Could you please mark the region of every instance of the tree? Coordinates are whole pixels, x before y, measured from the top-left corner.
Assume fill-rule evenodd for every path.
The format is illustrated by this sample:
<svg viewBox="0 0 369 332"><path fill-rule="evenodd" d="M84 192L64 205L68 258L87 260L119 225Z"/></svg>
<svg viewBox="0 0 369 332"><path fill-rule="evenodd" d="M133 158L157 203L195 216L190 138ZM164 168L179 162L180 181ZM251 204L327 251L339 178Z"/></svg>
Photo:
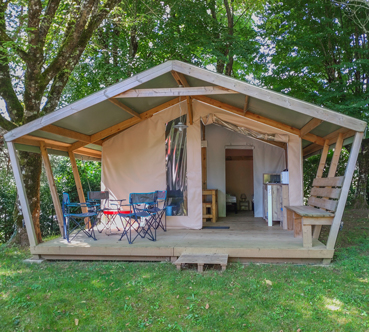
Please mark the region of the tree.
<svg viewBox="0 0 369 332"><path fill-rule="evenodd" d="M116 5L119 0L107 0L103 1L89 0L80 1L76 0L65 1L55 0L34 0L20 1L3 1L0 5L0 95L6 103L6 112L0 116L0 126L4 132L20 126L55 110L72 71L79 61L93 33ZM40 193L41 158L39 154L24 152L20 152L19 156L27 195L38 241L42 241L39 223ZM19 214L16 219L19 226L22 226L22 218Z"/></svg>
<svg viewBox="0 0 369 332"><path fill-rule="evenodd" d="M265 51L258 59L258 63L264 66L264 73L258 78L265 86L313 103L324 106L351 116L367 121L369 120L369 75L369 44L367 33L369 26L369 21L362 19L363 27L352 19L348 13L349 7L332 0L323 0L315 1L301 0L297 1L287 0L282 2L272 2L266 6L260 16L261 22L258 26L261 45ZM369 153L363 154L364 149L359 157L359 174L357 186L357 199L362 203L355 206L367 207L367 185L369 168L364 165L369 165ZM368 14L364 10L360 15Z"/></svg>

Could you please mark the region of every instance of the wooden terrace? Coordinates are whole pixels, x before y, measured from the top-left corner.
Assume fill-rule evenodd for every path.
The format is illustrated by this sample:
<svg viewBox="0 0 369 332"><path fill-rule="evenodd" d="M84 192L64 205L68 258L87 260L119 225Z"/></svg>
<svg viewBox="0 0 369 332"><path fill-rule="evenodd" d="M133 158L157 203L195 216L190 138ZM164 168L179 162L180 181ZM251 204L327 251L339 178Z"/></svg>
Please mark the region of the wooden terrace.
<svg viewBox="0 0 369 332"><path fill-rule="evenodd" d="M216 224L208 222L204 226L229 226L229 229L176 230L158 231L157 242L152 242L146 239L138 239L130 246L126 240L119 241L119 235L97 234L97 242L81 233L70 243L61 238L56 239L45 242L31 248L32 254L37 255L49 260L115 260L138 261L173 261L184 253L194 253L198 254L211 253L228 254L230 262L250 262L255 261L274 262L311 263L321 263L325 259L332 259L335 250L328 250L324 244L315 239L311 248L303 248L302 243L302 238L295 238L293 231L283 230L276 222L272 227L268 227L266 222L261 218L254 218L251 212L245 212L225 218L220 218Z"/></svg>

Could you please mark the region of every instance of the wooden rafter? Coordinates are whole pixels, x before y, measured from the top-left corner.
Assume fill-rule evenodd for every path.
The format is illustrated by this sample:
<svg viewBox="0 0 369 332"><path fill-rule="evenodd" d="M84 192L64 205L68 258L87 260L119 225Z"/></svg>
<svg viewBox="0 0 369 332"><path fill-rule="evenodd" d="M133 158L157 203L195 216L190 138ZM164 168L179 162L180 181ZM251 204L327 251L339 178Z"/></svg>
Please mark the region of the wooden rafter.
<svg viewBox="0 0 369 332"><path fill-rule="evenodd" d="M244 114L243 109L233 106L205 96L197 96L193 98L214 106L225 110L245 117L250 119L279 129L299 136L300 134L300 130L296 128L274 120L255 114L251 112ZM317 144L324 145L324 139L312 134L308 134L303 138Z"/></svg>
<svg viewBox="0 0 369 332"><path fill-rule="evenodd" d="M104 130L92 135L92 140L98 140L103 139L109 136L114 135L144 120L149 118L155 114L155 113L160 112L160 111L176 104L180 101L178 97L151 109L143 113L142 113L140 118L133 118L126 120L111 127L104 129Z"/></svg>
<svg viewBox="0 0 369 332"><path fill-rule="evenodd" d="M323 122L323 120L315 118L314 118L308 122L300 131L301 131L301 135L300 135L302 138L311 131L318 126Z"/></svg>
<svg viewBox="0 0 369 332"><path fill-rule="evenodd" d="M172 70L172 75L176 81L178 85L185 87L189 87L190 86L187 81L184 75L180 73L173 71ZM187 100L187 105L189 120L189 124L192 125L193 123L193 114L192 97L190 96L186 96Z"/></svg>
<svg viewBox="0 0 369 332"><path fill-rule="evenodd" d="M46 148L61 151L68 152L72 144L64 143L60 142L33 136L29 135L24 136L13 141L16 143L26 145L40 147L40 142L44 142ZM97 159L101 158L101 151L99 151L83 147L73 151L77 154L89 157L97 158Z"/></svg>
<svg viewBox="0 0 369 332"><path fill-rule="evenodd" d="M171 71L171 73L173 77L176 81L178 85L180 85L184 87L188 87L190 86L187 81L187 80L183 74L175 71Z"/></svg>
<svg viewBox="0 0 369 332"><path fill-rule="evenodd" d="M154 97L187 96L205 95L232 94L237 94L238 92L219 86L204 86L200 87L189 87L167 88L161 88L139 89L132 89L115 96L115 98L133 98Z"/></svg>
<svg viewBox="0 0 369 332"><path fill-rule="evenodd" d="M67 129L53 125L48 125L39 130L54 134L74 139L82 141L89 142L90 144L91 139L89 135L87 135L77 132Z"/></svg>
<svg viewBox="0 0 369 332"><path fill-rule="evenodd" d="M83 134L78 132L60 127L53 125L48 125L44 127L39 130L65 137L77 140L78 141L82 141L88 143L92 143L90 135ZM94 144L98 145L102 145L102 141L95 141Z"/></svg>
<svg viewBox="0 0 369 332"><path fill-rule="evenodd" d="M323 138L325 140L323 141L328 140L328 144L331 145L335 143L336 143L339 134L342 133L343 135L343 139L354 136L355 132L349 129L345 128L341 128L327 135ZM322 149L322 146L315 144L311 144L303 149L303 156L307 156Z"/></svg>
<svg viewBox="0 0 369 332"><path fill-rule="evenodd" d="M108 100L112 103L120 108L126 112L137 118L140 118L140 114L139 114L118 100L114 98L109 98Z"/></svg>
<svg viewBox="0 0 369 332"><path fill-rule="evenodd" d="M68 151L74 151L87 145L89 143L87 143L83 141L78 141L72 144L71 145L68 149Z"/></svg>

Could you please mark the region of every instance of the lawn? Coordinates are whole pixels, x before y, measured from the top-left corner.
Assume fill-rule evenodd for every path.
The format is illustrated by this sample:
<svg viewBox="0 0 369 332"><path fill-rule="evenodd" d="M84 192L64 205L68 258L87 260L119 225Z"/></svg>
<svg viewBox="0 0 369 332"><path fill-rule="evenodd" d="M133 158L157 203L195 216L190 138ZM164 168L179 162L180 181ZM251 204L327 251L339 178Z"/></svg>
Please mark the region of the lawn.
<svg viewBox="0 0 369 332"><path fill-rule="evenodd" d="M233 264L223 273L212 269L200 274L191 269L178 272L171 263L84 262L47 262L40 265L23 263L23 259L29 256L28 251L17 248L0 249L0 325L3 331L141 331L299 331L369 331L369 231L368 212L363 213L347 211L344 227L339 236L335 260L329 267L320 266L253 264L245 265Z"/></svg>

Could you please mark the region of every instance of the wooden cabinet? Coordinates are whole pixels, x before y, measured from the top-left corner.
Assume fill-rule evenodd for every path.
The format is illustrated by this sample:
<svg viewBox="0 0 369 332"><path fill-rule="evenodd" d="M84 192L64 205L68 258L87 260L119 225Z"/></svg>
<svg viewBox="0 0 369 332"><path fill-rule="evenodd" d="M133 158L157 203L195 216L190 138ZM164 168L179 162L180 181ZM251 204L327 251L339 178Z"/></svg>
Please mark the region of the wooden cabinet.
<svg viewBox="0 0 369 332"><path fill-rule="evenodd" d="M289 205L289 188L287 184L263 184L263 215L264 219L268 222L268 226L272 226L272 221L279 221L280 225L283 229L287 229L287 213L284 207ZM269 215L269 210L271 212Z"/></svg>

